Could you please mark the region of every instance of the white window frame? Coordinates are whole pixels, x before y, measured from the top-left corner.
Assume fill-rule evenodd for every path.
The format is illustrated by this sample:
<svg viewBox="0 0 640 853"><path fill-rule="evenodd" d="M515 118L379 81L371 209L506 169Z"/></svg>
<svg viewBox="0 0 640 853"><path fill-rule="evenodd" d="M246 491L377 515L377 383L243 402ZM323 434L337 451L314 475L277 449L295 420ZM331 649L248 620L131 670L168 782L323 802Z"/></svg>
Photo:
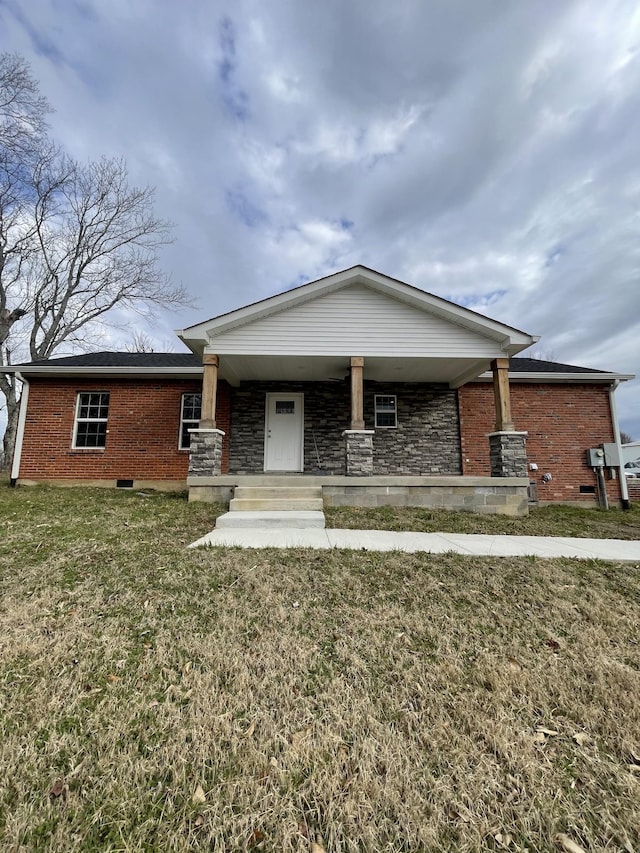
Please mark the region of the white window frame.
<svg viewBox="0 0 640 853"><path fill-rule="evenodd" d="M397 394L376 394L374 397L374 419L375 429L396 429L398 424ZM378 401L383 399L388 400L393 400L393 406L394 424L378 424L378 414L388 414L391 412L387 409L382 410L378 408L379 404Z"/></svg>
<svg viewBox="0 0 640 853"><path fill-rule="evenodd" d="M110 392L94 390L77 393L74 421L72 449L83 451L93 451L106 449L106 445L108 430L106 426L108 423L108 414L110 406ZM100 445L78 445L78 428L81 423L105 423L105 433L104 444ZM80 417L81 402L82 398L90 395L99 395L107 397L107 417Z"/></svg>
<svg viewBox="0 0 640 853"><path fill-rule="evenodd" d="M190 446L183 446L183 440L182 442L184 424L192 424L192 428L197 428L199 424L199 419L184 418L184 402L186 396L199 396L202 400L202 396L200 392L185 392L181 395L180 410L180 417L178 439L178 450L188 451Z"/></svg>

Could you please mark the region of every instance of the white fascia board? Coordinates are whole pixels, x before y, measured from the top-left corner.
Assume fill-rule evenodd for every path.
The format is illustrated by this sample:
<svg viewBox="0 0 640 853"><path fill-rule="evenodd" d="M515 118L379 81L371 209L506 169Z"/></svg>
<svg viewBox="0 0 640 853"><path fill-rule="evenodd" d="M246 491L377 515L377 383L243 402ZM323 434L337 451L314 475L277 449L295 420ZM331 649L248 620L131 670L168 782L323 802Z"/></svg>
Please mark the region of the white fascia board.
<svg viewBox="0 0 640 853"><path fill-rule="evenodd" d="M445 320L467 328L479 334L497 341L501 344L504 351L512 355L534 344L539 340L539 336L534 336L490 318L464 307L410 285L376 274L376 277L371 276L363 282L416 308L425 310Z"/></svg>
<svg viewBox="0 0 640 853"><path fill-rule="evenodd" d="M366 269L362 267L354 267L321 279L302 285L223 314L182 330L176 330L176 334L184 341L191 340L208 341L212 333L219 334L244 323L254 321L310 300L320 293L327 293L359 280L358 271Z"/></svg>
<svg viewBox="0 0 640 853"><path fill-rule="evenodd" d="M359 265L332 275L265 299L176 332L183 342L198 341L206 345L213 337L237 326L263 318L351 284L361 284L398 299L413 307L436 315L449 322L458 324L500 343L504 353L514 355L539 341L539 337L533 336L415 287Z"/></svg>
<svg viewBox="0 0 640 853"><path fill-rule="evenodd" d="M30 368L28 364L8 367L3 367L1 372L12 373L19 373L25 377L42 376L127 376L181 376L202 375L203 370L202 366L184 367L132 367L84 366L67 366L41 365Z"/></svg>
<svg viewBox="0 0 640 853"><path fill-rule="evenodd" d="M509 372L509 382L528 381L526 382L548 383L579 382L612 383L616 381L626 381L634 379L636 375L630 374L604 373L594 372L587 373L579 372L519 372L515 373ZM492 372L485 372L472 381L483 382L493 380Z"/></svg>

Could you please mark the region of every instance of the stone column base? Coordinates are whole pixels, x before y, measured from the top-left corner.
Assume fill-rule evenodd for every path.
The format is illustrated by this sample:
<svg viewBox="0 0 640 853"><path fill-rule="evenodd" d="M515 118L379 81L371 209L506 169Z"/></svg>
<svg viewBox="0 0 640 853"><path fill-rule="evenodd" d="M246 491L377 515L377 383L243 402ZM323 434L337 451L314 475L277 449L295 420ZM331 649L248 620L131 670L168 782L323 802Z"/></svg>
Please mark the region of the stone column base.
<svg viewBox="0 0 640 853"><path fill-rule="evenodd" d="M346 430L342 433L345 440L346 464L346 476L373 476L373 430Z"/></svg>
<svg viewBox="0 0 640 853"><path fill-rule="evenodd" d="M528 477L526 450L526 432L510 431L502 431L489 434L491 477Z"/></svg>
<svg viewBox="0 0 640 853"><path fill-rule="evenodd" d="M188 472L189 476L219 476L221 472L223 438L225 433L218 429L189 429L190 439L189 468Z"/></svg>

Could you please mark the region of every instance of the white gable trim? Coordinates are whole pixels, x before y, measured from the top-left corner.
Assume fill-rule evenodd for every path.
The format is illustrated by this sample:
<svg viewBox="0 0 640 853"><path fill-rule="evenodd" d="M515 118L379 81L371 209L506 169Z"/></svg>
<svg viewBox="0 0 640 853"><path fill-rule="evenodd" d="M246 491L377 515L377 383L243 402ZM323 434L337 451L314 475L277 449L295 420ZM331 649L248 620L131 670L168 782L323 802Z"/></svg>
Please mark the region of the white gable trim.
<svg viewBox="0 0 640 853"><path fill-rule="evenodd" d="M430 312L419 310L374 288L355 283L327 293L323 292L313 300L300 303L278 312L210 335L206 350L221 356L280 356L284 355L317 357L348 356L356 353L367 358L382 356L386 358L485 358L488 364L490 359L505 356L500 342L467 327L446 320Z"/></svg>
<svg viewBox="0 0 640 853"><path fill-rule="evenodd" d="M538 338L491 319L441 298L359 265L340 272L189 327L175 332L190 348L206 346L213 339L234 328L254 322L334 291L356 284L367 286L413 307L497 342L506 354L513 355L534 343Z"/></svg>

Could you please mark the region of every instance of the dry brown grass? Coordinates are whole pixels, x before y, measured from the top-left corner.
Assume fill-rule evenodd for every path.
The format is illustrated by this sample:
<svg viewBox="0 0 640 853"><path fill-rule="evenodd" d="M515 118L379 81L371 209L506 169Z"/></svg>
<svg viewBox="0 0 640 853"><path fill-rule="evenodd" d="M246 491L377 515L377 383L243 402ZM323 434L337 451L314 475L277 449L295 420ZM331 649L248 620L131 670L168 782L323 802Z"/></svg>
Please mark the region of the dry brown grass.
<svg viewBox="0 0 640 853"><path fill-rule="evenodd" d="M125 850L306 851L317 838L327 851L555 850L563 832L586 850L639 850L640 826L640 583L637 566L565 560L496 559L347 552L188 550L183 546L210 528L215 510L176 498L76 490L1 490L0 611L0 837L3 850Z"/></svg>
<svg viewBox="0 0 640 853"><path fill-rule="evenodd" d="M640 503L634 503L629 511L613 508L606 510L559 505L531 508L528 516L523 518L498 515L482 515L466 512L421 508L379 507L375 508L333 507L325 510L328 527L354 529L375 529L403 531L465 533L594 538L607 538L629 540L640 540Z"/></svg>

